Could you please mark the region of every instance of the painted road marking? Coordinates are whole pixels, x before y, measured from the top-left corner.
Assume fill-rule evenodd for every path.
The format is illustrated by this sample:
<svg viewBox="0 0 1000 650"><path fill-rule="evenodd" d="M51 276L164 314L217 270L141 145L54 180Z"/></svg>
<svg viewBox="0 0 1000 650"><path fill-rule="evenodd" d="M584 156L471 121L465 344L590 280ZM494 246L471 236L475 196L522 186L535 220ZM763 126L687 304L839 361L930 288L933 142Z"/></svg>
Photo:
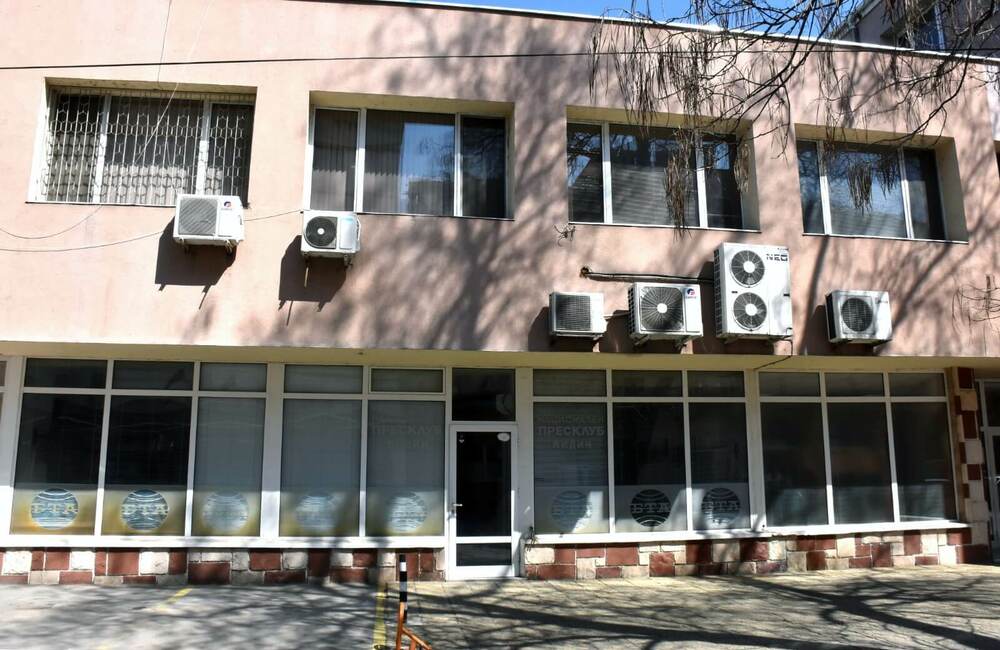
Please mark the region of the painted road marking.
<svg viewBox="0 0 1000 650"><path fill-rule="evenodd" d="M192 591L192 587L186 587L179 590L168 598L161 602L153 606L146 609L146 611L157 613L164 613L168 611L170 605L175 603L179 600L187 595Z"/></svg>
<svg viewBox="0 0 1000 650"><path fill-rule="evenodd" d="M373 650L379 650L387 646L387 636L385 626L385 604L388 597L388 589L386 585L382 585L378 589L375 595L376 600L375 617L372 640L372 646Z"/></svg>

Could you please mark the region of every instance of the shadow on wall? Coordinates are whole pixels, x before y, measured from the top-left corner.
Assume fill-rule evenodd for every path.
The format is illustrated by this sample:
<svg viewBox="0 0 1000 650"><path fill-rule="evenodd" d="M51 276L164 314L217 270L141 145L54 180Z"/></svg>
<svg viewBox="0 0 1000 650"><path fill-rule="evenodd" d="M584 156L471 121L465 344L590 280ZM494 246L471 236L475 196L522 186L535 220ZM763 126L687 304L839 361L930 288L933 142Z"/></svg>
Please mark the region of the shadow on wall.
<svg viewBox="0 0 1000 650"><path fill-rule="evenodd" d="M287 303L301 302L316 303L316 312L322 311L325 305L333 299L346 281L349 270L341 259L318 257L304 258L301 253L301 235L295 237L287 247L281 259L278 292L278 310L283 309ZM364 262L363 254L357 256Z"/></svg>
<svg viewBox="0 0 1000 650"><path fill-rule="evenodd" d="M235 261L236 251L228 252L224 247L199 245L189 246L181 246L173 240L173 221L171 220L165 228L158 241L158 246L154 280L161 292L167 285L192 286L203 286L205 293L217 283L225 272Z"/></svg>
<svg viewBox="0 0 1000 650"><path fill-rule="evenodd" d="M675 352L669 343L658 342L636 349L628 335L627 318L612 318L607 335L597 345L587 340L552 340L548 333L548 293L554 290L583 290L625 295L628 283L587 283L578 276L581 265L610 266L599 270L690 274L694 264L702 276L711 276L710 254L695 262L690 257L720 234L651 229L644 246L655 248L664 264L639 269L628 259L609 256L607 230L578 228L573 241L562 242L554 229L566 223L564 106L550 105L551 114L509 122L514 125L509 182L512 189L514 221L379 215L362 215L365 237L354 267L346 271L337 259L310 262L308 276L295 239L289 244L281 261L276 309L279 318L245 323L247 338L287 345L313 345L328 332L340 332L352 347L460 349L464 350L522 348L536 351ZM728 240L764 243L788 240L794 265L813 264L812 273L793 287L797 320L794 353L818 355L893 354L892 343L873 350L868 346L830 346L822 303L827 292L837 288L881 289L891 293L895 330L919 331L928 344L918 352L929 355L954 353L958 337L986 336L968 327L954 311L953 299L960 283L983 282L964 265L966 247L934 242L853 240L801 236L801 222L764 224L773 234L728 233ZM405 95L435 94L433 89L421 91L413 79L453 79L465 99L492 98L514 103L518 112L529 97L578 97L590 80L587 60L564 62L566 74L551 76L551 62L539 56L471 66L466 59L372 62L363 66L332 62L322 88L364 87L363 79L376 75L387 80L383 93ZM372 37L371 51L397 52L396 35L404 28L414 51L462 53L493 51L500 42L510 51L544 51L564 37L561 21L535 22L529 30L510 31L511 18L459 11L445 41L432 12L408 11L391 16ZM715 338L714 292L705 284L702 304L705 336L690 346L696 354L775 354L771 342L746 340L726 344ZM978 246L977 259L997 258L999 222L969 222L970 244ZM975 195L974 206L990 205L982 194L981 174L997 174L992 156L962 182ZM863 85L870 69L845 70ZM857 257L858 246L873 252L870 259ZM422 28L414 29L414 21L424 20Z"/></svg>

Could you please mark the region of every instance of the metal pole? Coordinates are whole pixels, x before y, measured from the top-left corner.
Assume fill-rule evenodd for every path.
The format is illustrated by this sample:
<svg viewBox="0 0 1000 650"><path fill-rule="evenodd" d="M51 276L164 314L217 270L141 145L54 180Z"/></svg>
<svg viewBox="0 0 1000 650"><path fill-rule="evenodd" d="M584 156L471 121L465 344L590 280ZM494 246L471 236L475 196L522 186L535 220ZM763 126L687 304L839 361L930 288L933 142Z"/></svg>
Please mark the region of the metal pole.
<svg viewBox="0 0 1000 650"><path fill-rule="evenodd" d="M403 615L403 622L406 623L407 613L407 592L408 588L407 583L407 564L405 554L398 554L399 578L399 601L402 606Z"/></svg>

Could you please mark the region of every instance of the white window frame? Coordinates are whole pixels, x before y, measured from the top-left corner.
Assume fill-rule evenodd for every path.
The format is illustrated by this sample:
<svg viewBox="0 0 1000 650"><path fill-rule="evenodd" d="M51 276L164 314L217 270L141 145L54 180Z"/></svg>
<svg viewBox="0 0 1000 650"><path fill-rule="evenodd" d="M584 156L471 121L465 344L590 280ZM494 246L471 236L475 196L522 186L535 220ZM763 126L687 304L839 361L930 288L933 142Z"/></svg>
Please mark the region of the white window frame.
<svg viewBox="0 0 1000 650"><path fill-rule="evenodd" d="M395 214L411 216L455 217L501 221L512 221L513 217L511 189L512 154L511 117L502 113L433 111L386 108L373 110L384 110L388 112L425 113L437 115L454 115L454 121L453 202L453 214L395 213L374 212L366 210L364 204L364 182L366 158L367 120L368 107L354 108L314 105L310 107L305 162L305 169L303 189L303 204L306 210L319 209L312 207L311 196L316 116L318 111L337 111L357 114L357 141L355 157L354 199L351 211L360 214ZM503 217L488 217L464 214L462 187L462 121L465 117L503 120L505 132L504 193L505 201L505 213Z"/></svg>
<svg viewBox="0 0 1000 650"><path fill-rule="evenodd" d="M629 369L604 369L606 392L605 396L535 396L533 391L534 379L532 375L531 403L606 403L608 472L608 507L609 529L607 533L549 533L535 534L538 543L578 543L626 541L679 540L700 538L721 538L739 536L760 536L751 532L753 524L758 518L757 501L754 497L752 443L754 436L750 424L750 388L747 371L734 370L729 372L739 372L743 378L744 395L740 397L693 397L689 395L689 372L703 372L708 370L682 370L672 369L667 372L680 372L682 379L682 391L680 396L662 397L641 397L613 396L612 373ZM614 450L614 429L613 406L620 403L683 404L686 484L685 489L687 527L680 531L629 532L616 532ZM743 404L745 408L747 447L747 478L750 497L748 506L751 528L700 530L694 529L690 418L689 413L691 403L718 403Z"/></svg>
<svg viewBox="0 0 1000 650"><path fill-rule="evenodd" d="M364 535L367 465L367 417L369 400L442 402L445 407L445 441L451 416L450 368L436 367L390 366L394 369L431 369L441 371L444 390L438 393L399 393L370 391L371 366L362 366L363 389L361 393L285 393L284 388L285 365L308 365L302 364L267 363L266 391L202 391L199 386L202 362L181 361L194 364L193 390L112 389L115 359L99 359L107 363L106 386L99 389L71 388L23 388L26 360L23 356L7 360L7 380L0 389L5 395L17 393L17 409L4 404L0 417L0 460L7 459L10 463L0 465L0 546L119 547L167 548L174 547L237 548L328 548L332 545L342 548L445 548L446 535L371 537ZM20 397L25 392L34 393L103 395L104 401L94 535L50 535L14 534L10 532L12 500L20 415ZM184 535L103 535L101 531L111 397L120 395L192 397L192 405ZM279 533L283 404L285 399L337 399L362 401L362 453L360 473L359 535L347 537L281 537ZM258 536L192 536L193 502L196 458L198 401L200 397L256 398L265 400L262 461L260 531ZM441 451L445 463L444 486L442 500L447 528L448 453L446 443ZM36 355L30 358L56 358ZM320 364L342 366L351 364Z"/></svg>
<svg viewBox="0 0 1000 650"><path fill-rule="evenodd" d="M943 242L949 241L949 227L944 200L944 188L941 181L940 168L935 157L935 174L938 187L938 197L943 235L941 239L918 238L914 236L912 213L910 203L908 181L906 176L905 153L908 149L916 150L916 147L896 147L897 152L906 236L902 237L893 236L843 233L833 233L832 214L830 199L830 188L826 162L826 149L824 141L808 138L797 138L796 143L810 143L816 146L820 196L822 209L823 233L804 232L810 236L829 236L838 237ZM853 146L863 147L866 145L849 143ZM927 151L935 152L931 148Z"/></svg>
<svg viewBox="0 0 1000 650"><path fill-rule="evenodd" d="M866 370L844 371L808 370L777 370L773 373L791 374L818 375L820 394L816 396L758 396L758 403L803 403L820 405L822 417L826 498L828 525L814 525L768 526L765 507L762 518L762 527L774 533L787 534L814 531L858 531L875 530L943 528L950 527L958 522L954 520L901 521L900 505L892 411L892 405L900 403L949 403L947 392L947 378L942 371L905 370L891 371ZM832 476L832 461L828 413L828 405L838 403L869 403L882 404L885 410L893 515L893 521L856 524L839 524L836 520ZM884 394L880 396L828 396L826 385L828 375L873 374L881 376ZM934 374L942 377L945 393L940 396L891 396L890 391L890 374ZM954 469L954 445L951 433L949 406L949 427L947 432L952 464ZM957 514L957 490L958 478L952 469L952 491ZM765 485L760 483L761 498L765 500ZM762 424L758 412L758 426L763 440Z"/></svg>
<svg viewBox="0 0 1000 650"><path fill-rule="evenodd" d="M599 222L574 221L570 217L570 223L584 225L595 225L599 224L634 227L679 228L683 226L668 224L640 224L615 222L613 216L613 198L610 134L611 125L622 126L619 122L579 119L568 119L567 130L577 125L600 126L601 132L602 185L603 197L603 220ZM755 231L746 225L747 206L745 193L740 192L742 228L724 228L709 225L708 220L706 168L703 144L703 132L695 131L695 152L696 162L695 171L698 202L698 226L684 226L682 227L738 232ZM674 127L663 127L675 130L680 130Z"/></svg>
<svg viewBox="0 0 1000 650"><path fill-rule="evenodd" d="M197 173L195 181L195 193L200 194L205 192L210 141L212 111L215 104L229 104L255 106L255 98L247 95L229 95L222 93L167 93L138 89L131 91L127 89L112 89L101 87L82 87L50 86L46 91L36 134L35 152L28 201L40 203L120 206L165 207L173 209L174 205L163 204L102 202L104 164L107 148L111 101L113 97L140 97L152 93L156 96L177 97L185 100L199 99L203 102L201 131L197 149ZM47 148L51 113L56 95L69 90L80 95L94 95L103 97L99 131L99 140L95 160L95 170L91 188L92 201L76 201L52 200L45 197L42 188L42 182L48 172Z"/></svg>

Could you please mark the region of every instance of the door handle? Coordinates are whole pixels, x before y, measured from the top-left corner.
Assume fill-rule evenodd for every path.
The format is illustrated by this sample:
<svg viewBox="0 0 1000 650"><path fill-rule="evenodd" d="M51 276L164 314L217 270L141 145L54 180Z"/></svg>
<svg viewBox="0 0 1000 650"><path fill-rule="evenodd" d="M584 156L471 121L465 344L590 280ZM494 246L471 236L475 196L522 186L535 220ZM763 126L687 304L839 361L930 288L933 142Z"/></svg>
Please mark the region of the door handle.
<svg viewBox="0 0 1000 650"><path fill-rule="evenodd" d="M460 503L453 503L451 504L452 508L456 508L461 507L464 505Z"/></svg>

